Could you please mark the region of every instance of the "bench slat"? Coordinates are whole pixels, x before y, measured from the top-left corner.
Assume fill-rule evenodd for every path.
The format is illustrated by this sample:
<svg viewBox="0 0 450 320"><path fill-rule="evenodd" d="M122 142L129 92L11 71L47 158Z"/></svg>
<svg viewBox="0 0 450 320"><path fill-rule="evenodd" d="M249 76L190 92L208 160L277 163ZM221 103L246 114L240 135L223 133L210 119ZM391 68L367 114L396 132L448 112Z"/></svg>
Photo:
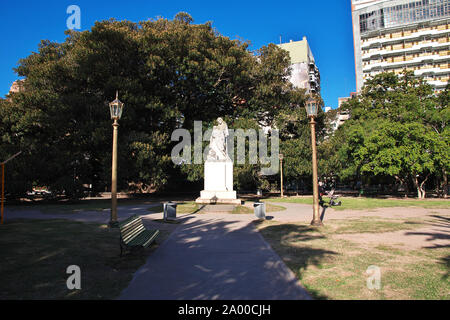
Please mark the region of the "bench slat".
<svg viewBox="0 0 450 320"><path fill-rule="evenodd" d="M143 226L143 224L141 218L134 216L133 217L134 219L132 220L120 227L120 230L122 234L126 234L138 227Z"/></svg>
<svg viewBox="0 0 450 320"><path fill-rule="evenodd" d="M119 223L119 227L121 228L125 228L131 224L134 223L138 222L142 219L137 215L134 215L130 217Z"/></svg>
<svg viewBox="0 0 450 320"><path fill-rule="evenodd" d="M127 233L134 229L139 227L144 225L143 224L141 221L137 221L132 224L130 224L126 227L121 229L122 234L123 233Z"/></svg>
<svg viewBox="0 0 450 320"><path fill-rule="evenodd" d="M131 231L125 235L122 236L124 242L127 243L144 231L146 230L144 226L139 226L139 227Z"/></svg>
<svg viewBox="0 0 450 320"><path fill-rule="evenodd" d="M150 245L156 238L160 234L159 230L147 230L143 224L141 216L134 215L119 223L119 226L121 234L121 242L125 245L131 247L135 247L139 246L146 247Z"/></svg>
<svg viewBox="0 0 450 320"><path fill-rule="evenodd" d="M137 224L139 224L141 223L140 219L134 216L131 220L119 226L121 230L126 230L132 227Z"/></svg>
<svg viewBox="0 0 450 320"><path fill-rule="evenodd" d="M128 245L133 246L148 246L156 237L159 233L159 230L146 230L134 239L128 243Z"/></svg>

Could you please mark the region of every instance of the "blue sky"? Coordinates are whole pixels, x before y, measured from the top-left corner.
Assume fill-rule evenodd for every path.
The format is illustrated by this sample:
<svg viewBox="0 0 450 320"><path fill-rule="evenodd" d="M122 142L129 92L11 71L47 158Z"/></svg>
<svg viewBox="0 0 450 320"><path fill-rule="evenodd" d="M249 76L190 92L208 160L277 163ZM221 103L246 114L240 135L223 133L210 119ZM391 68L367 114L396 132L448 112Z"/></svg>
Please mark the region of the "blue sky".
<svg viewBox="0 0 450 320"><path fill-rule="evenodd" d="M160 16L171 19L180 11L188 12L194 19L194 23L203 23L211 20L214 27L222 34L231 38L241 38L252 42L251 50L255 50L269 43L279 43L281 34L282 42L302 40L303 35L307 37L321 75L322 94L326 106L337 107L339 97L345 97L355 90L355 74L350 0L292 1L237 1L233 0L223 1L134 0L124 1L100 0L48 0L34 1L26 0L14 2L1 0L0 5L0 25L2 44L0 51L0 96L7 94L12 83L18 76L11 70L17 66L18 60L37 50L38 43L43 39L61 42L65 40L66 21L69 16L66 12L68 5L78 5L81 10L81 30L87 30L97 21L113 17L119 20L127 19L135 22Z"/></svg>

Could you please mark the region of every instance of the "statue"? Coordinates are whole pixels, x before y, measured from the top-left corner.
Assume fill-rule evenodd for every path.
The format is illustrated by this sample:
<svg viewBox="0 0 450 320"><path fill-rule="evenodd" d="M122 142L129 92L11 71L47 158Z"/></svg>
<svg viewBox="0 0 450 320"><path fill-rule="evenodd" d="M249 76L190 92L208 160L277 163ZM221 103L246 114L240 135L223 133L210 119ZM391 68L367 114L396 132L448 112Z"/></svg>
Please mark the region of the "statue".
<svg viewBox="0 0 450 320"><path fill-rule="evenodd" d="M241 201L237 197L237 193L233 189L233 162L228 155L227 144L227 138L229 137L229 133L227 125L222 118L218 118L217 121L218 125L214 126L211 134L210 141L209 150L207 155L207 159L204 164L204 189L200 193L200 197L196 199L196 203L207 204L212 204L223 203L240 205Z"/></svg>
<svg viewBox="0 0 450 320"><path fill-rule="evenodd" d="M217 120L218 125L213 127L213 129L210 140L210 146L209 144L210 149L206 159L209 161L225 160L230 160L227 150L227 139L229 135L227 124L223 120L220 116Z"/></svg>

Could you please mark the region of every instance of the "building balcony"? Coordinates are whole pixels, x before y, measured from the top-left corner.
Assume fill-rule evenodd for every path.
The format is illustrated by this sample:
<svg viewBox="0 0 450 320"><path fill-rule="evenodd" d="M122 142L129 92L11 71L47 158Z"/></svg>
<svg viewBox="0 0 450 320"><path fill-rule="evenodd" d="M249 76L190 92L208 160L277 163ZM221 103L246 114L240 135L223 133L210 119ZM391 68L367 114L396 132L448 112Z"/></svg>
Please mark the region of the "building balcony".
<svg viewBox="0 0 450 320"><path fill-rule="evenodd" d="M427 30L415 32L410 35L394 38L377 38L365 42L361 42L361 50L366 50L370 49L374 44L379 46L399 42L416 40L420 41L423 36L441 36L445 35L449 36L450 32L450 29L446 29L442 30L432 29L434 30Z"/></svg>
<svg viewBox="0 0 450 320"><path fill-rule="evenodd" d="M426 61L430 61L434 62L445 61L450 60L450 55L443 56L434 54L435 55L424 56L420 57L416 57L412 59L404 61L392 62L382 61L384 62L373 63L363 67L363 72L366 73L373 71L376 69L394 68L398 68L423 64Z"/></svg>
<svg viewBox="0 0 450 320"><path fill-rule="evenodd" d="M432 86L436 88L442 88L442 89L446 87L448 83L447 81L431 80L427 81L427 83L428 83Z"/></svg>
<svg viewBox="0 0 450 320"><path fill-rule="evenodd" d="M414 75L417 76L422 76L425 74L446 74L450 73L450 68L443 69L434 67L430 68L425 68L417 70L414 70Z"/></svg>
<svg viewBox="0 0 450 320"><path fill-rule="evenodd" d="M416 51L421 51L424 49L428 48L437 50L438 49L444 49L450 47L450 41L445 43L431 42L425 42L414 45L408 48L403 48L395 50L386 50L388 49L379 50L368 53L362 55L362 60L370 60L370 58L378 56L394 55L398 55L404 53L410 53Z"/></svg>

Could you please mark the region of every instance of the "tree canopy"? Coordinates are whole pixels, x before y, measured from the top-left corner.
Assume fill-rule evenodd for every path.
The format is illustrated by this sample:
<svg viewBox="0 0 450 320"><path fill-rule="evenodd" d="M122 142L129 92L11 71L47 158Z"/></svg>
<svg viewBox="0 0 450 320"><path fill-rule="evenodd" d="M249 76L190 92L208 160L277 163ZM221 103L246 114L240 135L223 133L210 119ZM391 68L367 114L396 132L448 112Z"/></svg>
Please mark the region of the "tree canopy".
<svg viewBox="0 0 450 320"><path fill-rule="evenodd" d="M248 51L249 43L225 37L212 27L212 23L196 24L188 13L178 13L172 21L164 18L137 22L109 20L98 22L89 30L81 32L67 31L67 39L61 43L42 40L36 52L19 61L16 73L24 79L24 90L10 95L0 102L0 156L4 158L20 150L24 153L8 170L9 194L21 195L33 185L46 185L54 192L73 197L79 196L85 184L92 184L95 191L106 191L110 182L112 130L107 103L114 99L116 89L125 107L119 130L119 189L135 188L140 190L161 189L174 185L169 182L184 180L195 182L201 180L201 175L185 171L171 163L170 152L174 143L169 140L172 130L181 127L193 130L194 120L201 120L208 126L219 116L235 121L244 118L271 126L295 104L302 105L305 92L293 88L288 79L290 62L288 53L272 44L263 47L256 53Z"/></svg>
<svg viewBox="0 0 450 320"><path fill-rule="evenodd" d="M328 163L324 164L324 170L333 171L342 178L357 177L362 175L371 176L384 176L393 178L406 187L411 182L417 190L419 199L425 197L425 184L432 174L443 180L450 167L450 131L447 125L450 117L450 111L448 107L448 88L438 94L434 94L433 88L421 79L416 79L411 72L405 71L401 76L390 73L382 73L367 81L361 94L344 104L341 108L351 113L351 119L345 123L322 149L324 153L328 153Z"/></svg>

